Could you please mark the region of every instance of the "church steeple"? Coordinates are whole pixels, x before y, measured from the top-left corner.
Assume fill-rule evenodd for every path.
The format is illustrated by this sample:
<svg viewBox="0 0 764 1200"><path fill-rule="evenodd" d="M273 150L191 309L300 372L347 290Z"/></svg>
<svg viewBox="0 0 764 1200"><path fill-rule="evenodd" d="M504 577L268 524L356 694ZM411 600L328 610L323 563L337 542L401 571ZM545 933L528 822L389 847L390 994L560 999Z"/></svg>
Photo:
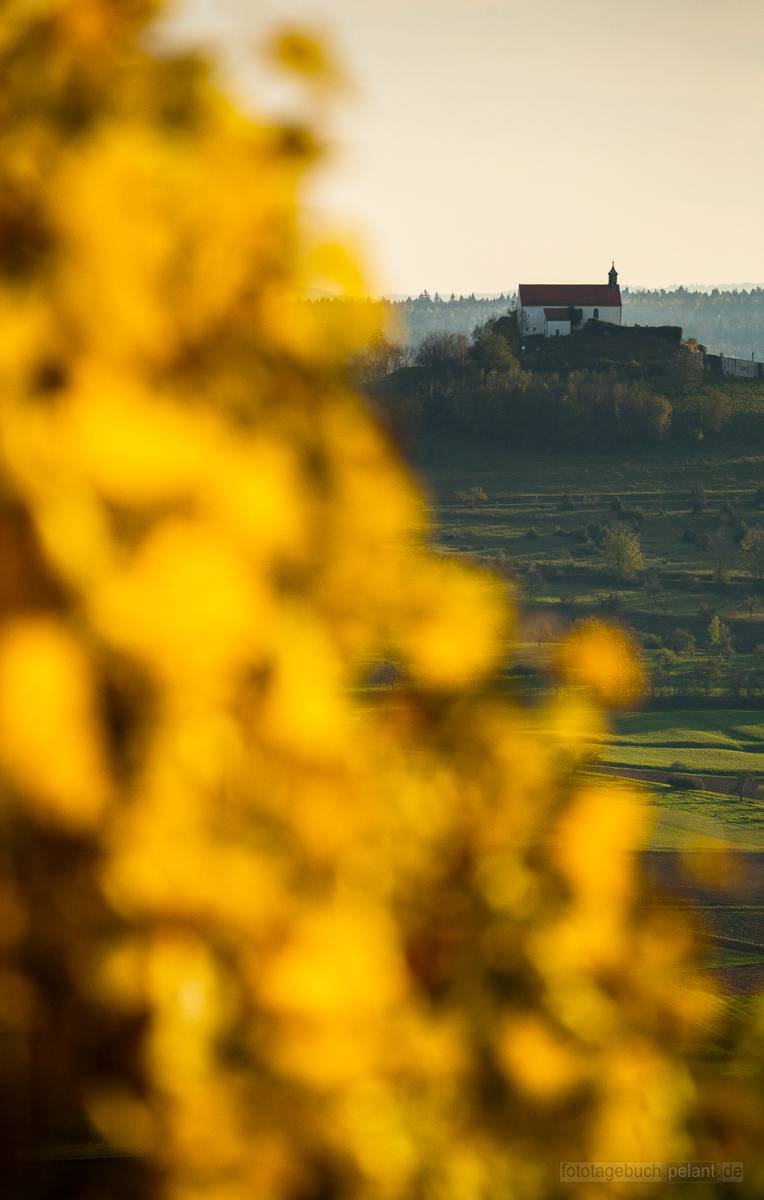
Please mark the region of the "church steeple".
<svg viewBox="0 0 764 1200"><path fill-rule="evenodd" d="M615 267L614 260L608 276L609 284L610 289L615 289L618 285L618 273Z"/></svg>

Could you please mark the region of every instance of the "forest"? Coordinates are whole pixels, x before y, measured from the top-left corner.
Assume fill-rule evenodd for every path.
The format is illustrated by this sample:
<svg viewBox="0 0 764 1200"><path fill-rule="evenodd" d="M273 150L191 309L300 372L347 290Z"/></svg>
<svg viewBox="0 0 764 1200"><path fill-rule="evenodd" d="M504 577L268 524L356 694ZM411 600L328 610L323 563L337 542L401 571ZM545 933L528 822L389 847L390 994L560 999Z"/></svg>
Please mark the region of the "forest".
<svg viewBox="0 0 764 1200"><path fill-rule="evenodd" d="M753 353L757 360L764 360L764 288L702 291L679 287L674 290L622 290L624 324L633 325L680 325L688 338L692 337L713 352L747 359ZM385 326L389 337L416 348L429 333L440 332L470 334L475 326L508 311L516 297L513 289L497 296L451 296L447 298L424 291L416 298L389 298L381 301L385 309ZM319 304L337 303L324 298Z"/></svg>
<svg viewBox="0 0 764 1200"><path fill-rule="evenodd" d="M373 398L387 422L403 442L451 434L504 441L517 449L563 449L596 450L643 447L664 443L694 444L719 437L752 438L763 436L761 404L764 392L760 384L738 384L704 375L692 343L682 342L679 327L619 327L593 322L574 337L546 343L540 351L520 356L515 315L511 312L478 325L471 338L455 332L430 332L413 352L381 334L353 364L354 376Z"/></svg>

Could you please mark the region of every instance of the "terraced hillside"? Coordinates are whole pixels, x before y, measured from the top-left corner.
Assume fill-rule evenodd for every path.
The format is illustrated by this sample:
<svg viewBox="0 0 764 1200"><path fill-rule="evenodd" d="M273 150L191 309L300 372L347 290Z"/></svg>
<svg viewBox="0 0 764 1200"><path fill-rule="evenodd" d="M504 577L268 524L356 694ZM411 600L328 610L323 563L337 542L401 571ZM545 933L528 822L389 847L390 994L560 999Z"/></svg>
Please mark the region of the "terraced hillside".
<svg viewBox="0 0 764 1200"><path fill-rule="evenodd" d="M653 820L646 857L651 874L667 892L665 904L692 905L706 938L708 971L735 1004L764 985L764 802L758 795L764 784L764 587L752 577L751 563L735 538L741 524L764 527L764 456L744 448L722 451L664 449L630 457L510 454L498 446L433 446L420 464L428 484L436 544L447 554L474 558L515 581L523 597L524 619L519 650L521 665L507 682L533 693L554 685L547 668L556 638L572 622L595 614L617 620L636 632L655 684L645 711L618 716L611 735L600 744L598 771L626 775L640 781ZM644 569L630 581L611 577L595 529L625 520L638 532ZM693 872L732 851L732 887L716 889L699 886ZM709 625L716 614L730 633L725 645L712 644ZM676 639L677 628L690 636Z"/></svg>

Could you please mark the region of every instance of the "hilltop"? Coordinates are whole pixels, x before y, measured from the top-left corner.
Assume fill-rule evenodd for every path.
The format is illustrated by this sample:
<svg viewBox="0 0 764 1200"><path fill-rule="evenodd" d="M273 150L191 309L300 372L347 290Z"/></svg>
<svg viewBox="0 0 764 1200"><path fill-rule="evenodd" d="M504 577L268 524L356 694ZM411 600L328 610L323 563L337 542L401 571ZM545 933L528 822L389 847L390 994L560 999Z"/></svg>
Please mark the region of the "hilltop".
<svg viewBox="0 0 764 1200"><path fill-rule="evenodd" d="M354 365L355 372L400 438L412 445L444 436L505 442L517 449L605 450L647 447L664 443L693 444L716 440L764 443L764 386L757 382L739 382L705 373L694 343L684 341L679 327L614 327L595 321L570 337L548 340L521 354L515 315L511 312L478 325L471 338L450 332L430 333L412 355L380 337Z"/></svg>

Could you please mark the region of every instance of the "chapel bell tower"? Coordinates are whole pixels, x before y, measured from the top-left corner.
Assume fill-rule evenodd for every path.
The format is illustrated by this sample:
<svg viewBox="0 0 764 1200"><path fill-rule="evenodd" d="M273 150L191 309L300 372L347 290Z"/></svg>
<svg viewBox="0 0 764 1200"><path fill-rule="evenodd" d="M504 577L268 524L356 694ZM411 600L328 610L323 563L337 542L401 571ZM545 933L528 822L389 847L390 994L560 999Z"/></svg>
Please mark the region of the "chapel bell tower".
<svg viewBox="0 0 764 1200"><path fill-rule="evenodd" d="M613 263L608 275L609 287L614 290L618 285L618 273L616 269L613 260Z"/></svg>

